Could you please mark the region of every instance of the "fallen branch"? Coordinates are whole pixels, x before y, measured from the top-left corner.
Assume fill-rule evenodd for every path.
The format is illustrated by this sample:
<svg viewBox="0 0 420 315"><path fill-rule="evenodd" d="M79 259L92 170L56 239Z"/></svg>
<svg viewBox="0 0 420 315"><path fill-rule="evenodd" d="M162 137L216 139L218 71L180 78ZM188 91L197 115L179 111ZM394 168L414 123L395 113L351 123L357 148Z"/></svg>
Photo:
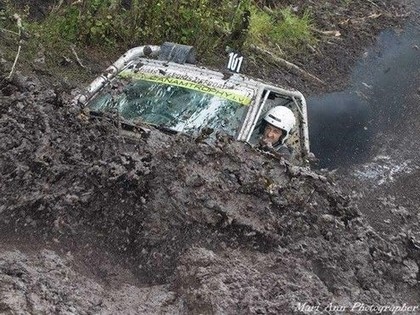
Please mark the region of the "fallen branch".
<svg viewBox="0 0 420 315"><path fill-rule="evenodd" d="M59 3L56 5L52 7L51 12L53 13L58 12L62 5L64 1L65 0L59 0Z"/></svg>
<svg viewBox="0 0 420 315"><path fill-rule="evenodd" d="M326 31L320 30L316 28L312 27L311 30L322 35L337 37L340 37L341 35L341 33L337 30Z"/></svg>
<svg viewBox="0 0 420 315"><path fill-rule="evenodd" d="M316 81L321 84L326 85L326 83L320 79L306 71L302 69L296 65L286 60L275 55L271 52L255 45L251 45L251 48L259 53L262 53L268 56L277 64L288 69L294 70L295 71L301 74L305 77Z"/></svg>
<svg viewBox="0 0 420 315"><path fill-rule="evenodd" d="M22 29L23 29L21 17L17 14L13 14L15 15L13 16L17 23L18 29L19 30L18 33L20 39L19 40L19 45L17 53L11 70L9 74L6 78L9 79L11 78L14 72L18 59L20 55L22 44Z"/></svg>
<svg viewBox="0 0 420 315"><path fill-rule="evenodd" d="M380 13L372 13L372 14L367 17L369 18L371 18L375 19L383 15Z"/></svg>
<svg viewBox="0 0 420 315"><path fill-rule="evenodd" d="M70 45L71 50L74 55L79 66L85 69L86 69L86 68L81 61L77 54L75 50L75 45L71 44L73 45Z"/></svg>
<svg viewBox="0 0 420 315"><path fill-rule="evenodd" d="M12 31L4 28L0 28L0 32L5 32L10 33L17 36L19 36L21 35L17 32Z"/></svg>
<svg viewBox="0 0 420 315"><path fill-rule="evenodd" d="M379 7L379 5L370 0L368 0L366 1L377 7L378 9Z"/></svg>

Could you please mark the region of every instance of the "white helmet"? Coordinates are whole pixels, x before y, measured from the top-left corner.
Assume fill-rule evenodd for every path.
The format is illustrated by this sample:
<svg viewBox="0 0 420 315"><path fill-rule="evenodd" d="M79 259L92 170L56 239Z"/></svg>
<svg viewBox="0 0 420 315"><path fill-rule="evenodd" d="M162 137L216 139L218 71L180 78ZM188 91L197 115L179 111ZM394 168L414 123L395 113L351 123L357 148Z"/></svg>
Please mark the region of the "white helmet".
<svg viewBox="0 0 420 315"><path fill-rule="evenodd" d="M284 106L276 106L269 110L264 118L265 121L273 126L283 130L285 133L281 140L282 145L289 136L292 129L296 123L296 119L291 109Z"/></svg>

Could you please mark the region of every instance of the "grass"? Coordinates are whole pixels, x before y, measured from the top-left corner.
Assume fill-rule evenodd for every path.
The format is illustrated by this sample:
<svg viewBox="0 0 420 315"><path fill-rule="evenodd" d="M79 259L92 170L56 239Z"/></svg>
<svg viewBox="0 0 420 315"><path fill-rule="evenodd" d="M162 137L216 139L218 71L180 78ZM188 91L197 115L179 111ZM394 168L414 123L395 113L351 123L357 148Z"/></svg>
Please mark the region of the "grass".
<svg viewBox="0 0 420 315"><path fill-rule="evenodd" d="M306 45L314 42L315 38L311 31L312 24L309 12L304 12L302 16L297 15L288 7L270 11L261 9L257 7L253 7L252 11L249 35L247 42L249 44L253 43L268 49L278 49L285 54L292 54L300 52L304 49Z"/></svg>
<svg viewBox="0 0 420 315"><path fill-rule="evenodd" d="M309 12L298 15L288 7L266 10L260 9L252 0L241 0L234 3L228 0L219 0L217 4L208 0L179 0L171 2L160 0L133 0L133 7L123 7L120 0L101 1L97 0L87 0L77 5L64 5L51 11L42 22L30 21L25 10L17 11L10 0L4 0L5 9L0 12L0 27L16 31L12 16L16 11L22 17L26 31L29 35L23 45L21 60L33 60L41 48L47 56L48 68L58 72L60 68L59 61L65 56L74 59L69 47L75 43L80 58L88 57L88 51L99 51L120 53L134 46L145 44L159 44L165 41L171 41L195 46L199 60L214 60L224 53L225 46L230 46L229 34L240 27L244 12L251 12L248 29L244 31L238 46L246 50L247 46L254 44L277 54L291 56L304 51L306 46L314 42L314 38L311 32L311 20ZM16 38L16 48L20 39ZM153 1L157 5L150 5ZM69 70L67 65L64 71Z"/></svg>

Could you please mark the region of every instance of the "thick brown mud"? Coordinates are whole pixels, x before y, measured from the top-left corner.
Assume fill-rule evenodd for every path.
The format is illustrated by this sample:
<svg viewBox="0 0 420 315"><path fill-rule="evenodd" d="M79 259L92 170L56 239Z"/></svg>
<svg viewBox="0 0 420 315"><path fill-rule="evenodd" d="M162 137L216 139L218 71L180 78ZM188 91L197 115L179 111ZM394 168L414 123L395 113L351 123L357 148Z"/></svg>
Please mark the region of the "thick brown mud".
<svg viewBox="0 0 420 315"><path fill-rule="evenodd" d="M92 120L70 105L71 91L61 78L46 77L32 71L15 74L11 80L4 80L12 60L6 60L0 77L0 314L393 314L420 314L419 277L420 254L418 180L418 91L411 91L406 103L407 123L378 136L375 142L378 157L369 164L356 166L341 173L313 171L288 164L223 135L211 144L203 137L192 139L186 136L169 134L146 126L139 127L135 136L122 128L118 116ZM339 89L345 81L350 66L365 45L371 42L378 31L397 21L402 11L394 2L352 2L352 10L330 10L335 1L309 2L318 9L317 22L325 30L340 30L341 34L322 47L308 60L296 63L328 83L322 86L267 63L261 67L272 81L291 84L305 92Z"/></svg>
<svg viewBox="0 0 420 315"><path fill-rule="evenodd" d="M302 313L306 305L326 310L330 304L350 308L356 303L371 305L416 305L419 301L417 286L418 255L408 235L399 235L391 239L380 235L367 224L350 198L345 196L327 174L318 173L287 164L222 135L212 144L182 135L169 135L157 130L143 129L135 137L127 135L115 117L91 120L66 102L66 96L40 86L34 77L19 77L3 87L0 125L1 217L2 233L0 310L7 314L80 314L101 313L146 314L159 313L224 314L245 313L277 314Z"/></svg>

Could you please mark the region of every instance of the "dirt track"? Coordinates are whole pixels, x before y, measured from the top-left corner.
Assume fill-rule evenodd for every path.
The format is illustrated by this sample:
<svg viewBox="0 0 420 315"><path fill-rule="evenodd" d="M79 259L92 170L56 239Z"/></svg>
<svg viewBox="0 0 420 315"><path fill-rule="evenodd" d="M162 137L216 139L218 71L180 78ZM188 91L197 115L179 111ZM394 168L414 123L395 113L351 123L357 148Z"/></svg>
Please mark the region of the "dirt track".
<svg viewBox="0 0 420 315"><path fill-rule="evenodd" d="M351 174L337 182L333 174L309 171L285 164L272 157L263 155L246 145L221 136L215 145L153 130L143 132L137 139L125 137L116 120L89 121L68 103L69 91L59 92L40 82L36 74L15 75L11 82L2 81L0 99L0 314L272 314L337 313L340 308L351 314L371 306L370 313L378 313L381 306L393 307L407 305L418 309L406 309L405 315L419 313L420 300L418 284L419 254L418 193L407 193L405 182L410 179L414 188L418 185L416 171L401 176L381 187ZM414 142L407 138L403 143L393 140L385 141L384 150L400 149L404 154L391 157L415 159ZM378 197L390 216L386 217L378 211ZM374 220L378 217L399 222L394 226ZM388 198L396 190L408 199ZM416 114L417 95L412 95L412 111ZM415 139L416 133L407 128L406 133ZM414 113L410 122L417 123Z"/></svg>

